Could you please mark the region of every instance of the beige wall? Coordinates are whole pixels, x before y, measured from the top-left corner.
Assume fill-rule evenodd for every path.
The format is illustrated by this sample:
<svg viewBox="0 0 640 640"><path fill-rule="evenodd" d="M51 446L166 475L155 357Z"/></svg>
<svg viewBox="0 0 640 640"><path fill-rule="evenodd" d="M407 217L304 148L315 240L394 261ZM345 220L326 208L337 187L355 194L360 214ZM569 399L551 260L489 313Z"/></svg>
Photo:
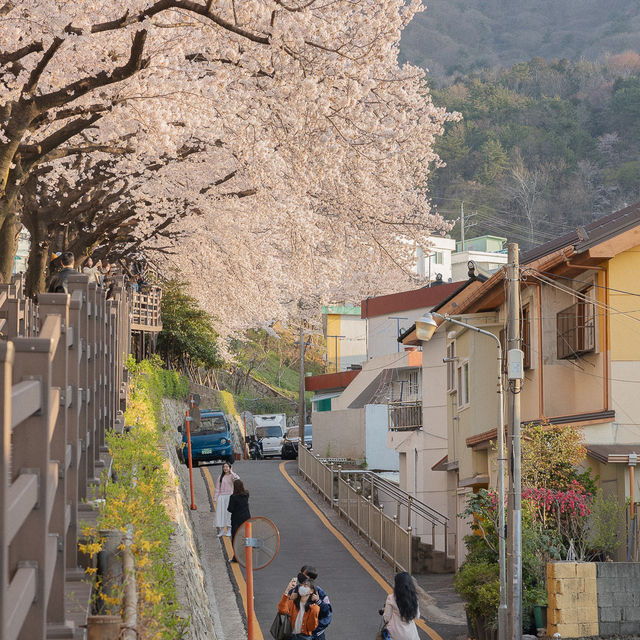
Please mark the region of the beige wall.
<svg viewBox="0 0 640 640"><path fill-rule="evenodd" d="M343 457L354 460L363 460L365 456L365 426L364 422L365 412L364 408L360 409L337 410L322 412L314 412L312 416L313 432L313 450L322 457Z"/></svg>
<svg viewBox="0 0 640 640"><path fill-rule="evenodd" d="M447 454L446 407L446 369L442 359L446 354L444 334L437 332L431 341L423 344L422 363L422 379L423 429L414 431L388 431L387 447L396 449L400 454L400 484L401 488L442 514L448 517L447 474L442 471L433 471L432 467ZM413 524L418 535L431 533L430 525L421 518Z"/></svg>

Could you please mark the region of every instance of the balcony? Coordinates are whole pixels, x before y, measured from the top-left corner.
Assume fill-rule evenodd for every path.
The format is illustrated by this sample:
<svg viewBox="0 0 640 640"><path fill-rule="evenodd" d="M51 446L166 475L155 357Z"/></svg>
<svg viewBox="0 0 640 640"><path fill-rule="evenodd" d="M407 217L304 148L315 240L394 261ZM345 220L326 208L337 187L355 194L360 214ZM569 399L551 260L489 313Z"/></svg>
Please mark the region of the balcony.
<svg viewBox="0 0 640 640"><path fill-rule="evenodd" d="M422 428L422 401L398 401L388 403L388 421L389 429L395 431L416 430Z"/></svg>

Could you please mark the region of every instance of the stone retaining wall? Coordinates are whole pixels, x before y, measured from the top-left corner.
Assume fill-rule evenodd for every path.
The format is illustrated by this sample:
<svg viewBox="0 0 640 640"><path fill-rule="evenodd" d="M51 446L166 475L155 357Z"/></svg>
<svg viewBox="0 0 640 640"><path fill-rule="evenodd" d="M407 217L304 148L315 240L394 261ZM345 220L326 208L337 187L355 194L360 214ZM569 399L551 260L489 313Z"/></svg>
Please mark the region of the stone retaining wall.
<svg viewBox="0 0 640 640"><path fill-rule="evenodd" d="M640 563L614 562L596 563L599 625L599 635L603 636L620 635L640 635Z"/></svg>
<svg viewBox="0 0 640 640"><path fill-rule="evenodd" d="M564 638L627 636L640 636L640 563L623 563L617 562L595 563L556 562L547 564L548 607L547 612L547 633L550 638L557 633Z"/></svg>

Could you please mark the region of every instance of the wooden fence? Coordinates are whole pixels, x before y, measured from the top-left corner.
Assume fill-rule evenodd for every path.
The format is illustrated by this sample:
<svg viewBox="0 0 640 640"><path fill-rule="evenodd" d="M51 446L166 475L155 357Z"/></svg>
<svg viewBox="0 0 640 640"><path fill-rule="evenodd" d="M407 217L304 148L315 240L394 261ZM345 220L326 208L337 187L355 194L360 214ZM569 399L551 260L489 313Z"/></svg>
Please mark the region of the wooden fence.
<svg viewBox="0 0 640 640"><path fill-rule="evenodd" d="M102 471L109 463L104 432L123 427L121 407L126 394L126 373L123 366L129 352L130 332L130 296L121 283L115 286L113 299L106 300L105 292L83 274L69 276L69 294L40 294L37 305L23 295L23 279L14 276L12 283L0 286L0 639L36 640L83 637L89 602L89 587L82 582L84 574L77 546L81 522L96 520L92 502Z"/></svg>

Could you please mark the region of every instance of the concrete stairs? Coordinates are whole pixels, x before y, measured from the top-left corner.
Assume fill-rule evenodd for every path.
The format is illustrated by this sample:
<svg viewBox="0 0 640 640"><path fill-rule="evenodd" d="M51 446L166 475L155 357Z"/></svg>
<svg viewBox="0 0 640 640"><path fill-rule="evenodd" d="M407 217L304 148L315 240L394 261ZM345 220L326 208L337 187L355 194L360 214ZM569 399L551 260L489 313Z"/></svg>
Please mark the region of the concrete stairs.
<svg viewBox="0 0 640 640"><path fill-rule="evenodd" d="M412 573L416 574L427 573L453 573L455 569L455 562L453 557L447 557L443 551L435 550L432 544L423 542L418 536L413 536L412 541Z"/></svg>

